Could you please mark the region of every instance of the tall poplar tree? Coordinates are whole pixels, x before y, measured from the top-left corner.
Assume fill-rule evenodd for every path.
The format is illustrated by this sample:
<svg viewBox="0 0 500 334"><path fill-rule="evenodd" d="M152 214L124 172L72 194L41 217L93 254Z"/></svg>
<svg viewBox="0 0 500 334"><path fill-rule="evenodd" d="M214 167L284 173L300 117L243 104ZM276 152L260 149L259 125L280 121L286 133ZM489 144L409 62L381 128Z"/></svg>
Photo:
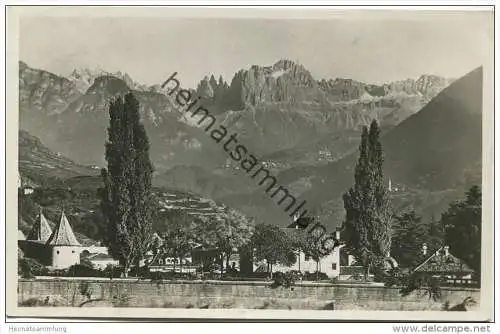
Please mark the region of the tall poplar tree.
<svg viewBox="0 0 500 334"><path fill-rule="evenodd" d="M382 147L379 140L380 130L375 120L371 123L370 130L363 126L359 150L360 154L355 169L355 183L343 197L346 214L344 225L344 233L348 249L364 267L365 279L367 278L371 267L380 264L382 259L389 254L391 245L391 234L392 212L383 177L383 162Z"/></svg>
<svg viewBox="0 0 500 334"><path fill-rule="evenodd" d="M100 190L101 208L108 226L106 239L111 255L118 259L124 267L124 276L128 275L129 269L133 264L137 265L144 256L152 239L152 223L153 201L151 187L151 181L153 169L149 156L149 141L145 130L140 121L138 102L131 92L123 97L119 97L112 101L109 108L109 116L108 139L105 145L105 152L108 168L102 170L104 185Z"/></svg>

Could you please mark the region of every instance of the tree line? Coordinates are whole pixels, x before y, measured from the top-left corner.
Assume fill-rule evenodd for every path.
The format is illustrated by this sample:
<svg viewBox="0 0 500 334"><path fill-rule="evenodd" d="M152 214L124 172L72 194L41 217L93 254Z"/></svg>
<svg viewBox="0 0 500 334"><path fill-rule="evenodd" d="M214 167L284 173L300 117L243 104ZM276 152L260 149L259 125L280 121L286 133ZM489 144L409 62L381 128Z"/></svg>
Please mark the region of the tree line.
<svg viewBox="0 0 500 334"><path fill-rule="evenodd" d="M442 246L448 245L452 254L461 259L480 275L481 266L481 188L475 185L466 191L465 199L453 202L439 220L433 218L426 222L414 211L404 212L397 214L393 211L385 184L383 172L383 157L379 126L374 119L369 128L363 126L359 151L359 157L354 172L354 184L343 196L345 215L342 237L346 242L346 249L363 267L366 280L370 272L384 271L384 260L389 256L395 257L400 267L413 269ZM425 242L429 250L428 256L423 254L422 247Z"/></svg>

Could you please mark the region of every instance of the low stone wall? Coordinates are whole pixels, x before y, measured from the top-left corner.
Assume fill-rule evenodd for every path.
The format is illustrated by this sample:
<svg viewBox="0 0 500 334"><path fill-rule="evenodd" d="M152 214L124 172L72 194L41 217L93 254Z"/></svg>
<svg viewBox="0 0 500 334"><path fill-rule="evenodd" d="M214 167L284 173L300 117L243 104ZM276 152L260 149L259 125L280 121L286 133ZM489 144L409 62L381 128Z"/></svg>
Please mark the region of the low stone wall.
<svg viewBox="0 0 500 334"><path fill-rule="evenodd" d="M326 309L351 310L440 310L444 302L448 301L451 306L462 302L466 297L471 296L479 302L480 294L478 289L443 288L441 301L434 301L425 296L423 291L417 292L405 297L401 297L397 288L386 288L381 286L354 284L343 284L299 283L292 288L273 288L266 282L183 281L171 282L158 282L130 280L36 279L38 280L20 280L18 286L18 304L22 306L31 304L33 306L62 306L159 307L204 308L238 308L257 309L261 308L284 309Z"/></svg>

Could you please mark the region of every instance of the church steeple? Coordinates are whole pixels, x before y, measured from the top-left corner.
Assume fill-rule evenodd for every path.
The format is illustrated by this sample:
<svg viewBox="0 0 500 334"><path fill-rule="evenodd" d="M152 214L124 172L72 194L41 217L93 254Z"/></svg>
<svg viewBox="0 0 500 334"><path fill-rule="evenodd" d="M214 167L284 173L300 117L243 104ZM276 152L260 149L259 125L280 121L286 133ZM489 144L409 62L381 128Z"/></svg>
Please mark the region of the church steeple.
<svg viewBox="0 0 500 334"><path fill-rule="evenodd" d="M390 178L389 177L388 190L390 192L392 192L392 182Z"/></svg>
<svg viewBox="0 0 500 334"><path fill-rule="evenodd" d="M81 245L76 238L72 229L63 211L62 212L60 221L47 242L48 245L59 246L81 246Z"/></svg>

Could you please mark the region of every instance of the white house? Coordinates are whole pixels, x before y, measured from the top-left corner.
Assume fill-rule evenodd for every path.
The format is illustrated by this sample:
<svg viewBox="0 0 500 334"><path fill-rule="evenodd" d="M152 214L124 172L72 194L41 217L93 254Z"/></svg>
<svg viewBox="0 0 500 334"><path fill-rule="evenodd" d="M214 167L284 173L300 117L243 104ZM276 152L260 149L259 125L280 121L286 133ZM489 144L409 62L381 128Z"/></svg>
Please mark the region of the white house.
<svg viewBox="0 0 500 334"><path fill-rule="evenodd" d="M345 246L340 243L340 231L337 231L333 234L335 245L330 253L323 257L317 262L302 251L297 251L297 258L294 264L290 266L286 266L281 264L272 265L272 272L277 272L279 271L284 272L291 271L308 272L313 273L317 271L324 273L330 278L334 278L340 276L340 251ZM295 221L288 227L283 229L291 238L306 238L308 232L300 228L301 222ZM256 271L262 271L263 267L255 270Z"/></svg>
<svg viewBox="0 0 500 334"><path fill-rule="evenodd" d="M95 269L103 270L107 268L109 266L119 266L119 261L114 259L110 255L101 253L98 253L94 254L90 254L86 257L87 261L89 261Z"/></svg>
<svg viewBox="0 0 500 334"><path fill-rule="evenodd" d="M303 252L298 252L296 261L293 265L289 266L284 266L279 264L273 265L272 270L274 272L298 271L303 273L308 272L313 273L317 271L324 273L329 277L332 278L338 277L340 274L340 249L344 246L342 245L339 246L334 248L334 249L331 253L324 257L318 262L309 257Z"/></svg>

